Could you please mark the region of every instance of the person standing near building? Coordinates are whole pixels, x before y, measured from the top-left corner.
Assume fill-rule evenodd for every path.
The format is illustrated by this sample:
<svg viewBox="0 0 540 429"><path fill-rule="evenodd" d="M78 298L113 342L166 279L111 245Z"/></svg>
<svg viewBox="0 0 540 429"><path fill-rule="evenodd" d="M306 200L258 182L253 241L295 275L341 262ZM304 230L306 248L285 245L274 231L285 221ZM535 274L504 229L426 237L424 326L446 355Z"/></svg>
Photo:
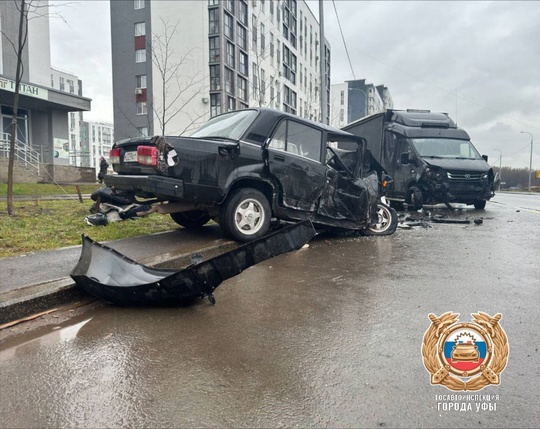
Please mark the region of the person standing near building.
<svg viewBox="0 0 540 429"><path fill-rule="evenodd" d="M103 156L101 156L100 163L99 171L98 175L98 179L99 183L103 183L104 176L106 175L109 165L106 160Z"/></svg>

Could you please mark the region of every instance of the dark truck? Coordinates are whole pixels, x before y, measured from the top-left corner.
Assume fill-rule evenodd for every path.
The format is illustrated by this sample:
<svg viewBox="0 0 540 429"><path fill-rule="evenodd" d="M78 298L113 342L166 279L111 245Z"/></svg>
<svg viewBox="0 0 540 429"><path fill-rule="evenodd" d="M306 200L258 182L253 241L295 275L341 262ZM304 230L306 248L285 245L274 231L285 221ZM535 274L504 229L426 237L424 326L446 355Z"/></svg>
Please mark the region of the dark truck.
<svg viewBox="0 0 540 429"><path fill-rule="evenodd" d="M417 211L423 204L460 203L472 205L477 209L484 209L487 201L493 197L498 178L488 163L486 155L481 156L471 142L468 133L457 126L455 122L445 113L437 113L426 110L387 110L358 120L344 127L344 130L366 139L368 147L374 156L394 180L385 194L392 206L400 209L404 202Z"/></svg>
<svg viewBox="0 0 540 429"><path fill-rule="evenodd" d="M226 236L244 242L259 238L267 232L272 218L288 221L310 220L321 228L340 230L357 230L366 235L388 235L395 231L397 224L397 212L381 202L381 183L389 183L381 167L371 155L364 140L349 133L273 109L260 108L229 112L213 118L190 136L160 136L122 140L115 143L110 153L110 161L116 173L105 176L105 182L118 196L130 201L153 205L157 212L168 214L179 224L185 227L200 227L212 219L216 220Z"/></svg>

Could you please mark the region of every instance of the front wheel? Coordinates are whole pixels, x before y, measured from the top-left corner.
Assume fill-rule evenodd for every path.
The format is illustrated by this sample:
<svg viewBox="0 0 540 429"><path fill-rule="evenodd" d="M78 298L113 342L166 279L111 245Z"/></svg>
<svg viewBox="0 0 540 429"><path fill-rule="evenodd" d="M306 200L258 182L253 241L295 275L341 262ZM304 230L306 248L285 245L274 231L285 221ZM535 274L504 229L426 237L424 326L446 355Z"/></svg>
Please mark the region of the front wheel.
<svg viewBox="0 0 540 429"><path fill-rule="evenodd" d="M412 210L416 211L422 208L423 204L423 196L421 190L415 187L413 187L409 189L408 195L408 199L407 201L409 205L409 209Z"/></svg>
<svg viewBox="0 0 540 429"><path fill-rule="evenodd" d="M219 224L225 236L241 242L247 242L258 238L264 235L269 229L271 218L271 210L270 205L266 197L258 190L251 188L241 188L233 192L227 199L220 209L219 218Z"/></svg>
<svg viewBox="0 0 540 429"><path fill-rule="evenodd" d="M475 209L484 209L486 205L486 201L484 200L476 200L475 199L474 204Z"/></svg>
<svg viewBox="0 0 540 429"><path fill-rule="evenodd" d="M378 215L377 223L361 231L361 235L367 236L390 235L394 233L397 227L398 221L398 215L396 210L386 205L379 202L377 205L377 217Z"/></svg>
<svg viewBox="0 0 540 429"><path fill-rule="evenodd" d="M186 228L196 228L201 227L207 223L211 219L207 212L200 210L191 210L193 211L179 212L170 214L171 218L178 224Z"/></svg>

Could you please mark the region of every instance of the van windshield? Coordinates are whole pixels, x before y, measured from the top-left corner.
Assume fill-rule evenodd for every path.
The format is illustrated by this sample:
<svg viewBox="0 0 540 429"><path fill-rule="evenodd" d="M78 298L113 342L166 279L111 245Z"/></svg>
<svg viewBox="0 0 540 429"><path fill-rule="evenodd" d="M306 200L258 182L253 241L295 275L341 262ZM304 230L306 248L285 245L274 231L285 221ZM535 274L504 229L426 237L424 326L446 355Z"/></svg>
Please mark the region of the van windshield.
<svg viewBox="0 0 540 429"><path fill-rule="evenodd" d="M442 158L465 159L482 159L480 155L470 141L466 140L439 138L413 138L409 140L414 146L419 155L426 158Z"/></svg>

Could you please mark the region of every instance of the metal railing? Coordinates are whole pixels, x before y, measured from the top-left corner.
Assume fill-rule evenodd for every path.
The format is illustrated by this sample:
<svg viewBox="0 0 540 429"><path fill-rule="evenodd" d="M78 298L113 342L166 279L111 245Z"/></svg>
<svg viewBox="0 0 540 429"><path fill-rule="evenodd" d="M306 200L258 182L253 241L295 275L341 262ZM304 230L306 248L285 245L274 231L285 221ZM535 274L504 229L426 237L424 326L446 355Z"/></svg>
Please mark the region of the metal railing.
<svg viewBox="0 0 540 429"><path fill-rule="evenodd" d="M29 145L18 140L15 141L15 158L22 166L34 168L39 175L40 170L41 158L40 153L31 148ZM11 141L11 134L7 133L1 133L0 144L0 158L9 158L9 152Z"/></svg>

